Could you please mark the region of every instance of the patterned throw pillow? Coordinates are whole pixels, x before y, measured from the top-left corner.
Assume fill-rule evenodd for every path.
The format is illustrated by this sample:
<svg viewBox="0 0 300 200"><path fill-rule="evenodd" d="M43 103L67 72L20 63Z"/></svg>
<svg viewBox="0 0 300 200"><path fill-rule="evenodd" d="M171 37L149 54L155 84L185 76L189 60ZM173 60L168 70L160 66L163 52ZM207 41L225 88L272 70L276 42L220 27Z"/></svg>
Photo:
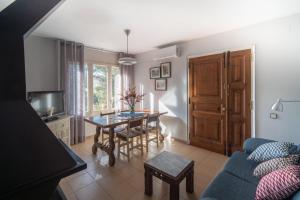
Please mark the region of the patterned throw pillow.
<svg viewBox="0 0 300 200"><path fill-rule="evenodd" d="M298 163L300 155L290 155L290 156L282 158L275 158L264 162L258 165L253 172L254 176L261 177L262 177L271 172L285 167L289 165L294 165Z"/></svg>
<svg viewBox="0 0 300 200"><path fill-rule="evenodd" d="M259 183L256 191L256 195L255 200L279 200L287 198L300 188L300 166L295 165L291 165L286 167L272 172L262 178Z"/></svg>
<svg viewBox="0 0 300 200"><path fill-rule="evenodd" d="M269 160L275 158L281 157L285 157L289 155L289 150L293 145L293 143L285 142L269 142L271 143L267 143L260 146L249 155L248 160L253 160L257 162L261 162Z"/></svg>

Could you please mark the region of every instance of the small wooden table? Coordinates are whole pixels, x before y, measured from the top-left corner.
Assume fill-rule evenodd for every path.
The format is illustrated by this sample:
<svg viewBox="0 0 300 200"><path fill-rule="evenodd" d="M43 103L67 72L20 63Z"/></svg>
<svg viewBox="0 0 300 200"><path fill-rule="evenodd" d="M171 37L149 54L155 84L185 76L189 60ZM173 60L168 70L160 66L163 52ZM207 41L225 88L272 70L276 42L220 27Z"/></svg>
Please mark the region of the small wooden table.
<svg viewBox="0 0 300 200"><path fill-rule="evenodd" d="M110 166L114 166L115 162L115 158L114 151L115 147L114 136L114 128L121 125L126 124L130 118L122 117L116 114L111 114L113 115L98 116L88 117L84 119L85 121L94 125L96 125L96 133L94 137L94 145L93 143L92 150L93 154L97 154L97 149L99 148L104 151L109 155L109 164ZM99 137L103 128L109 128L109 138L107 142L105 143L99 142ZM151 114L158 113L161 115L168 113L166 112L161 112L163 113L155 112L150 112L146 110L144 111L139 111L143 113L144 113L144 117L146 120L147 114ZM161 143L164 139L164 136L160 133L160 139Z"/></svg>
<svg viewBox="0 0 300 200"><path fill-rule="evenodd" d="M186 159L178 155L165 151L144 163L145 173L145 194L151 196L153 192L153 182L152 177L155 176L160 179L170 184L170 200L179 200L179 185L182 180L186 177L186 191L190 193L194 193L194 161Z"/></svg>

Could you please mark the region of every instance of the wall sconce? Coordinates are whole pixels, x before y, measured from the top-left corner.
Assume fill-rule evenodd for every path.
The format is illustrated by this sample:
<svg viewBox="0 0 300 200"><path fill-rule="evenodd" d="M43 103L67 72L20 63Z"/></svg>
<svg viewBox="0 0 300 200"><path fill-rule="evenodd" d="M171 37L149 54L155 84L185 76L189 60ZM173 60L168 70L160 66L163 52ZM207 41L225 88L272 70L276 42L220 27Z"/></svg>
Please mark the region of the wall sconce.
<svg viewBox="0 0 300 200"><path fill-rule="evenodd" d="M284 100L280 98L279 98L272 106L271 110L274 112L279 111L279 112L283 112L283 104L281 103L285 103L288 102L286 103L296 102L300 102L300 100Z"/></svg>
<svg viewBox="0 0 300 200"><path fill-rule="evenodd" d="M274 112L283 112L284 109L283 104L284 103L289 103L298 102L299 104L300 100L284 100L280 98L278 99L277 99L275 103L272 106L270 116L271 119L276 119L278 118L277 113Z"/></svg>

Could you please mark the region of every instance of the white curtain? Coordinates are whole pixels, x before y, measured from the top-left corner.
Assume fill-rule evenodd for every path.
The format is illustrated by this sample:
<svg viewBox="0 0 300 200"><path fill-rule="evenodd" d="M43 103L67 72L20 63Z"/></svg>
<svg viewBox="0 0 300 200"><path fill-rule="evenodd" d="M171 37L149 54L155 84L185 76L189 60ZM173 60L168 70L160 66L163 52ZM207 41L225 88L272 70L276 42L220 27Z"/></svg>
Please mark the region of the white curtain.
<svg viewBox="0 0 300 200"><path fill-rule="evenodd" d="M60 88L65 90L65 101L66 113L73 116L71 120L71 125L70 129L71 133L71 144L75 144L85 141L84 114L84 90L83 86L84 76L84 46L78 43L66 41L59 41L59 51L61 79L61 83Z"/></svg>

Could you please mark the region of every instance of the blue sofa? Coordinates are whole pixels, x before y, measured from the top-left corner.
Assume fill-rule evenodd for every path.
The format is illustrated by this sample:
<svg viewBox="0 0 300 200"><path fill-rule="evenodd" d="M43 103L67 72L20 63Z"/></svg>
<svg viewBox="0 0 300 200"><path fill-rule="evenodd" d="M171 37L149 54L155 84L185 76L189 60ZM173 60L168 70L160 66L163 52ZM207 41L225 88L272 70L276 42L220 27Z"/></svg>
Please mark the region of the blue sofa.
<svg viewBox="0 0 300 200"><path fill-rule="evenodd" d="M258 138L248 138L244 143L243 152L234 152L226 164L224 168L209 185L205 191L202 194L200 199L203 200L254 200L257 186L260 180L257 177L253 176L253 172L258 163L253 161L247 160L247 157L259 146L265 143L272 142L274 140L270 140ZM300 190L289 199L294 200L300 200ZM298 146L295 145L291 150L291 153L300 153Z"/></svg>

